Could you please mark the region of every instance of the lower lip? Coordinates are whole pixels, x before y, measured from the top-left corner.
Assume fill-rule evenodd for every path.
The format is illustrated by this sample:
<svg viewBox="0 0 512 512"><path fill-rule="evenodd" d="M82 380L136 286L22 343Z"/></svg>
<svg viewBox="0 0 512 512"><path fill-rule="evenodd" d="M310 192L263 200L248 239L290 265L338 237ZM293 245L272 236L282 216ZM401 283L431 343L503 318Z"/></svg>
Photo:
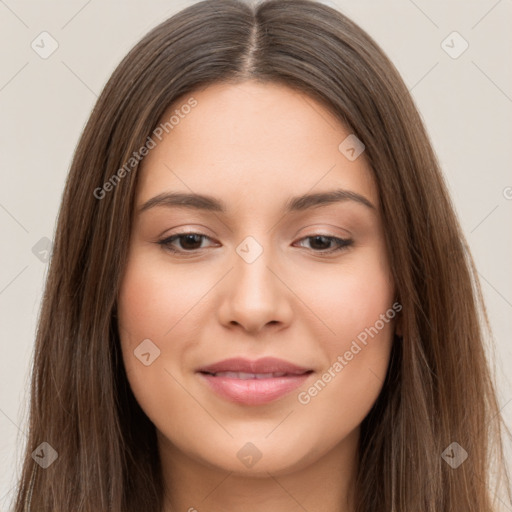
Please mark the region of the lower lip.
<svg viewBox="0 0 512 512"><path fill-rule="evenodd" d="M257 405L269 403L282 397L300 386L312 374L311 373L264 379L248 379L244 380L240 379L224 377L217 377L208 374L200 373L200 375L216 393L223 397L235 402L248 405Z"/></svg>

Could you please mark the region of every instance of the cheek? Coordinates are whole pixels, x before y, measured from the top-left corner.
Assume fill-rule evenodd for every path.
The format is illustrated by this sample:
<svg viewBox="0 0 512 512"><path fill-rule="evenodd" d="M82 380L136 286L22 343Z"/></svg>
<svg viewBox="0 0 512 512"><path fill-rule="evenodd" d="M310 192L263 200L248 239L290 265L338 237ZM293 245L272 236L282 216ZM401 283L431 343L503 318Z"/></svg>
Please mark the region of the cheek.
<svg viewBox="0 0 512 512"><path fill-rule="evenodd" d="M129 258L120 289L118 299L118 324L124 360L128 375L129 373L150 375L150 368L154 369L161 361L164 347L161 341L165 333L171 330L183 315L182 307L188 288L181 283L179 273L175 276L167 276L169 269L162 268L161 264L145 257L143 251L135 251ZM143 341L149 339L161 351L158 359L147 368L134 357L134 352Z"/></svg>
<svg viewBox="0 0 512 512"><path fill-rule="evenodd" d="M209 281L196 272L189 272L183 267L172 268L153 258L147 258L142 254L133 256L128 263L123 279L119 295L118 308L119 324L125 339L131 344L136 344L146 338L161 340L168 335L172 336L171 332L195 305L208 289Z"/></svg>
<svg viewBox="0 0 512 512"><path fill-rule="evenodd" d="M183 412L188 404L179 398L183 396L179 386L172 376L177 374L176 367L183 358L184 353L191 348L190 342L185 337L173 335L183 326L182 320L191 308L206 291L199 293L207 285L198 276L179 269L170 268L141 251L134 251L130 256L126 267L118 297L118 324L123 361L130 386L137 400L153 423L157 424L162 411L179 410ZM172 352L165 341L172 338Z"/></svg>
<svg viewBox="0 0 512 512"><path fill-rule="evenodd" d="M169 265L168 261L151 248L136 247L130 254L123 277L118 297L118 325L123 359L128 379L135 396L145 410L162 410L160 402L167 395L166 408L176 395L181 397L179 384L171 376L181 374L181 365L196 348L201 339L200 331L205 319L204 306L211 288L222 276L225 270L216 268L199 272L191 264ZM147 367L136 355L142 353L147 354L148 350L138 350L142 343L149 339L156 347L149 346L149 361L153 360L152 350L159 355ZM161 391L154 394L155 388Z"/></svg>
<svg viewBox="0 0 512 512"><path fill-rule="evenodd" d="M305 407L303 413L308 417L326 417L325 427L335 438L339 430L347 432L354 428L364 419L380 393L386 375L393 338L394 325L398 304L394 309L394 288L387 266L380 264L378 253L374 252L345 267L341 273L338 269L325 280L329 287L319 287L318 281L313 298L315 310L331 331L319 340L325 355L323 370L309 388L302 389L297 401Z"/></svg>
<svg viewBox="0 0 512 512"><path fill-rule="evenodd" d="M325 337L323 345L330 353L343 349L349 341L374 325L378 320L378 330L387 335L392 328L395 314L391 311L391 318L387 318L383 325L380 319L392 306L394 299L394 286L387 266L382 264L379 257L380 251L368 251L367 253L348 261L346 265L334 266L326 272L302 273L302 297L307 297L308 302L319 318L329 328L330 334Z"/></svg>

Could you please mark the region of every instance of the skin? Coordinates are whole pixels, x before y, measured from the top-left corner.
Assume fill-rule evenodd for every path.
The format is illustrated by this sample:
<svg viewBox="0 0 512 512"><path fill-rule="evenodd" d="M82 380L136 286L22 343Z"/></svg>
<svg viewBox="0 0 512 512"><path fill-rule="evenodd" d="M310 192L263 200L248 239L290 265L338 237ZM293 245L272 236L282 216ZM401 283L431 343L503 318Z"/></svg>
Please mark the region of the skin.
<svg viewBox="0 0 512 512"><path fill-rule="evenodd" d="M130 248L118 300L118 315L124 363L132 390L141 407L156 427L166 489L166 511L262 511L287 512L309 510L328 512L352 511L360 424L378 397L387 369L395 325L392 319L306 404L299 403L298 394L309 389L351 346L352 341L392 306L395 293L384 239L377 189L363 153L352 162L337 148L350 133L325 107L308 96L281 85L250 81L239 84L215 84L192 94L198 103L146 156L140 170ZM236 356L254 359L271 355L314 370L302 387L268 404L255 406L234 403L214 393L196 373L198 367ZM164 192L192 192L213 196L226 204L226 213L160 205L137 212L146 201ZM350 199L284 215L284 206L289 197L341 188L362 195L374 205L374 209ZM160 355L147 367L133 354L143 339L150 339L160 349ZM250 264L235 251L246 236L252 236L264 251ZM194 243L180 238L170 245L189 254L174 254L157 241L188 231L207 235ZM250 441L262 457L248 468L236 454ZM325 253L338 245L333 241L308 238L321 235L354 240L339 252ZM188 96L171 107L165 117L188 100Z"/></svg>

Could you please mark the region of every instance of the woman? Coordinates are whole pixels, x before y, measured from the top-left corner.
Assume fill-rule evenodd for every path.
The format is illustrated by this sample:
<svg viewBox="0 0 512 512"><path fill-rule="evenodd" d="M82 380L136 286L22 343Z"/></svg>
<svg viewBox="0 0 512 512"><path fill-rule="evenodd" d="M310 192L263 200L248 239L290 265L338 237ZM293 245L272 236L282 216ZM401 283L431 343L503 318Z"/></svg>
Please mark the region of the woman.
<svg viewBox="0 0 512 512"><path fill-rule="evenodd" d="M367 34L336 10L309 0L269 0L253 7L236 0L214 0L190 6L151 31L122 61L103 91L80 140L65 189L36 342L29 439L15 511L47 511L295 510L348 511L496 511L492 468L506 478L500 438L502 422L484 350L484 332L479 323L481 296L474 266L450 202L434 152L408 90L390 61Z"/></svg>

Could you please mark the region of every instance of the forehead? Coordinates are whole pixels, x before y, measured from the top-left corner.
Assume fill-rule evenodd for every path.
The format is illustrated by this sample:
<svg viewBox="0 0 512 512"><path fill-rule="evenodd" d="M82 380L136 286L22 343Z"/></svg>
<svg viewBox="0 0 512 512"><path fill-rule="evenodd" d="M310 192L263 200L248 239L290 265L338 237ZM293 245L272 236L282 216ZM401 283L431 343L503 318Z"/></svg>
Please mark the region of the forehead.
<svg viewBox="0 0 512 512"><path fill-rule="evenodd" d="M249 81L238 84L219 83L184 96L174 103L162 117L161 123L168 122L173 115L172 128L169 123L160 141L154 137L156 145L143 160L140 170L138 190L138 205L163 191L175 190L210 194L225 198L225 202L257 203L262 204L298 193L341 187L365 195L377 205L378 200L371 170L364 157L364 152L352 162L340 148L340 144L354 135L327 108L308 95L280 84ZM192 98L196 102L193 108L183 108Z"/></svg>

